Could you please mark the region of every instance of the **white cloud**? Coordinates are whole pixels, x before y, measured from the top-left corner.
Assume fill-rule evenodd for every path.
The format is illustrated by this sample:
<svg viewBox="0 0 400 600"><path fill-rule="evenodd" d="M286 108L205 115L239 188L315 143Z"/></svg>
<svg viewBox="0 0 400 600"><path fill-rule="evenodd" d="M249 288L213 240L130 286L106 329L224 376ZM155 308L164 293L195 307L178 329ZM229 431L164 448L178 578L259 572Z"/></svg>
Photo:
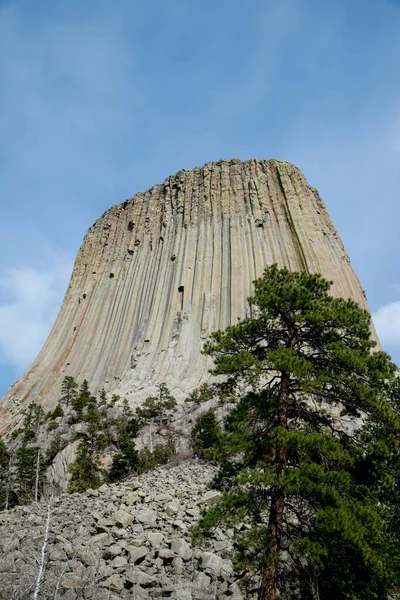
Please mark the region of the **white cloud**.
<svg viewBox="0 0 400 600"><path fill-rule="evenodd" d="M400 301L394 301L394 302L381 306L372 316L379 337L383 346L388 346L392 348L400 348Z"/></svg>
<svg viewBox="0 0 400 600"><path fill-rule="evenodd" d="M25 267L9 269L0 274L0 363L11 366L21 371L29 366L42 347L53 324L67 287L72 268L72 261L61 257L53 259L52 264L46 268Z"/></svg>

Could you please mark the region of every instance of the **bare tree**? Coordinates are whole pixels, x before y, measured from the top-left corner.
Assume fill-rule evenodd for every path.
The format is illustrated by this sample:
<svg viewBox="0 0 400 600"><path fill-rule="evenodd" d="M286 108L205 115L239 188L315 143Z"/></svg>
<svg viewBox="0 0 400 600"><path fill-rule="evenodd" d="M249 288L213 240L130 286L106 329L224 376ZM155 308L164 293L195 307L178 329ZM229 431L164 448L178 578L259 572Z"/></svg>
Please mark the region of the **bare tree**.
<svg viewBox="0 0 400 600"><path fill-rule="evenodd" d="M40 592L41 582L44 570L45 564L46 552L48 540L50 524L51 512L51 506L52 498L50 498L47 503L47 516L45 524L45 531L43 543L41 550L41 557L39 565L39 568L36 580L35 591L34 590L33 600L37 600L38 596Z"/></svg>

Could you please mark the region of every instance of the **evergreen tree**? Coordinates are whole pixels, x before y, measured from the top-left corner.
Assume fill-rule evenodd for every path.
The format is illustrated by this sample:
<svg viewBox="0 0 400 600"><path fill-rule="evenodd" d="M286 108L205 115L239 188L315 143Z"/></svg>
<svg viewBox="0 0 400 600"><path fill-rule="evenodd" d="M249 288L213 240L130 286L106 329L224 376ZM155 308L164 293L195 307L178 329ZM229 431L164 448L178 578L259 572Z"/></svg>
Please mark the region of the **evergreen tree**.
<svg viewBox="0 0 400 600"><path fill-rule="evenodd" d="M123 415L127 417L131 417L133 416L133 412L131 408L127 399L128 398L124 398L123 401Z"/></svg>
<svg viewBox="0 0 400 600"><path fill-rule="evenodd" d="M75 461L70 468L71 476L69 484L69 491L74 492L83 492L90 488L97 489L102 483L100 476L101 468L98 454L94 452L92 447L89 446L82 440L78 447L77 456Z"/></svg>
<svg viewBox="0 0 400 600"><path fill-rule="evenodd" d="M221 428L217 420L214 408L210 408L210 409L198 417L192 431L192 443L194 452L201 457L207 456L207 450L209 450L219 442L221 432Z"/></svg>
<svg viewBox="0 0 400 600"><path fill-rule="evenodd" d="M10 459L10 455L2 438L0 436L0 510L4 508L6 504L6 500L8 484L9 471Z"/></svg>
<svg viewBox="0 0 400 600"><path fill-rule="evenodd" d="M82 420L83 414L85 407L93 401L93 397L90 391L88 383L85 378L80 387L79 391L71 400L71 406L74 410L77 416L78 420Z"/></svg>
<svg viewBox="0 0 400 600"><path fill-rule="evenodd" d="M152 453L156 462L156 465L163 464L167 464L176 453L176 449L174 444L172 440L168 440L165 444L156 444Z"/></svg>
<svg viewBox="0 0 400 600"><path fill-rule="evenodd" d="M254 296L249 298L254 316L213 334L204 351L214 357L214 375L225 375L227 387L248 390L227 420L227 434L221 451L224 459L215 483L225 492L221 502L207 513L200 528L206 533L222 520L229 523L247 520L250 528L237 536L238 566L259 575L258 599L275 600L278 590L293 598L331 600L367 600L388 598L396 586L392 554L399 554L398 537L391 538L388 531L389 508L385 501L395 490L393 467L400 427L387 392L395 367L383 352L371 352L375 344L370 337L370 315L353 301L334 298L328 295L330 284L319 275L290 272L275 265L266 269L263 277L254 282Z"/></svg>
<svg viewBox="0 0 400 600"><path fill-rule="evenodd" d="M60 402L65 404L67 408L78 395L78 386L75 380L72 376L65 376L62 382L61 391L62 396L61 397Z"/></svg>
<svg viewBox="0 0 400 600"><path fill-rule="evenodd" d="M146 399L141 407L136 410L136 412L140 420L147 422L151 422L155 420L158 420L160 428L162 428L164 423L170 419L171 415L177 404L175 398L173 397L165 384L158 384L158 392L157 396L151 396Z"/></svg>
<svg viewBox="0 0 400 600"><path fill-rule="evenodd" d="M53 420L57 418L62 417L64 416L64 412L60 404L57 404L57 405L50 415L50 419Z"/></svg>
<svg viewBox="0 0 400 600"><path fill-rule="evenodd" d="M138 462L138 453L135 446L135 438L137 437L140 427L138 421L133 418L129 419L125 414L117 423L117 435L115 443L118 449L118 453L114 455L113 460L108 475L110 481L117 481L125 477L130 473L137 468Z"/></svg>
<svg viewBox="0 0 400 600"><path fill-rule="evenodd" d="M29 502L35 499L35 488L38 487L39 497L42 491L45 480L45 471L46 465L39 447L22 445L16 452L15 457L15 468L13 489L18 498L19 504Z"/></svg>
<svg viewBox="0 0 400 600"><path fill-rule="evenodd" d="M100 391L99 398L99 406L106 406L107 402L107 398L106 393L104 389L104 388Z"/></svg>
<svg viewBox="0 0 400 600"><path fill-rule="evenodd" d="M192 402L198 405L202 403L210 400L214 398L216 394L215 386L213 386L207 383L203 383L200 387L193 390L185 400L186 403Z"/></svg>
<svg viewBox="0 0 400 600"><path fill-rule="evenodd" d="M36 440L39 430L40 426L43 422L44 418L44 413L42 407L38 404L33 402L24 410L24 418L22 430L23 434L22 441L23 444L26 444L33 440Z"/></svg>
<svg viewBox="0 0 400 600"><path fill-rule="evenodd" d="M77 456L75 461L71 467L71 477L69 485L70 491L77 492L81 492L89 488L98 488L101 484L101 474L100 455L107 445L107 440L102 428L103 422L103 416L98 408L96 398L90 394L89 388L86 379L82 385L76 400L73 401L74 407L79 415L81 420L86 423L86 431L80 435L82 439L78 447Z"/></svg>

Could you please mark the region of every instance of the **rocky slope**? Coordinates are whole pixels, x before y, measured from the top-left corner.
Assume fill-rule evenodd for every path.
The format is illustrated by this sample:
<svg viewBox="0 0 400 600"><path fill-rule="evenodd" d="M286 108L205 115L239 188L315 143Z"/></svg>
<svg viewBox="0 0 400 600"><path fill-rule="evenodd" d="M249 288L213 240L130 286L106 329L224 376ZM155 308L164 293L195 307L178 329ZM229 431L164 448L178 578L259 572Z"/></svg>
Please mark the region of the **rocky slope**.
<svg viewBox="0 0 400 600"><path fill-rule="evenodd" d="M39 598L66 600L90 599L95 600L115 600L119 598L172 598L178 600L210 600L215 598L237 600L244 598L233 573L231 558L233 531L216 529L207 549L192 548L189 528L197 522L201 510L218 500L219 493L205 488L213 473L212 467L199 461L187 461L172 468L160 468L131 481L90 491L85 494L64 494L49 501L16 508L0 514L0 599L25 600L33 597L41 564L43 564ZM47 529L49 533L43 550Z"/></svg>
<svg viewBox="0 0 400 600"><path fill-rule="evenodd" d="M252 310L247 301L253 279L262 274L264 266L275 262L290 269L317 272L334 281L333 294L350 297L366 307L365 295L322 200L297 168L290 164L274 160L252 160L245 162L236 160L208 163L202 168L179 172L162 183L108 210L88 231L77 257L69 286L60 312L44 347L30 368L10 389L0 409L0 419L4 433L27 401L36 400L48 409L53 408L58 400L62 378L70 374L80 382L86 378L94 390L104 387L126 396L133 407L153 392L156 382L165 382L177 398L182 397L208 378L209 361L201 355L202 345L211 331L225 327Z"/></svg>

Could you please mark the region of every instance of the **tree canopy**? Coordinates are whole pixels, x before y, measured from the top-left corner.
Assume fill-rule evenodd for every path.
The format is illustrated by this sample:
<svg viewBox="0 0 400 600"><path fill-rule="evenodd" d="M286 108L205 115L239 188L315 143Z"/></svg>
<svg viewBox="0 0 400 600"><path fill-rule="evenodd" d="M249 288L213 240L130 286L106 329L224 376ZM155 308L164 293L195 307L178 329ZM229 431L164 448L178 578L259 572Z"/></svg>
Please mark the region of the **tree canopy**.
<svg viewBox="0 0 400 600"><path fill-rule="evenodd" d="M160 429L168 421L177 404L176 400L171 394L168 388L163 382L157 385L158 391L157 396L151 396L146 399L141 407L136 409L136 413L139 419L143 422L151 422L156 419L159 423Z"/></svg>
<svg viewBox="0 0 400 600"><path fill-rule="evenodd" d="M204 516L200 529L204 535L219 523L247 522L248 528L236 536L237 562L251 584L251 574L257 575L259 600L275 600L279 590L286 598L367 600L388 598L396 585L396 561L399 555L398 532L389 526L393 515L393 495L396 491L396 462L399 434L399 421L395 408L393 386L395 367L385 353L374 350L369 313L354 302L329 295L330 284L317 274L293 273L273 265L254 284L254 295L249 298L253 316L213 334L204 351L214 358L213 374L226 376L225 387L237 391L238 403L226 421L226 433L220 446L221 464L215 483L224 493L221 502Z"/></svg>

